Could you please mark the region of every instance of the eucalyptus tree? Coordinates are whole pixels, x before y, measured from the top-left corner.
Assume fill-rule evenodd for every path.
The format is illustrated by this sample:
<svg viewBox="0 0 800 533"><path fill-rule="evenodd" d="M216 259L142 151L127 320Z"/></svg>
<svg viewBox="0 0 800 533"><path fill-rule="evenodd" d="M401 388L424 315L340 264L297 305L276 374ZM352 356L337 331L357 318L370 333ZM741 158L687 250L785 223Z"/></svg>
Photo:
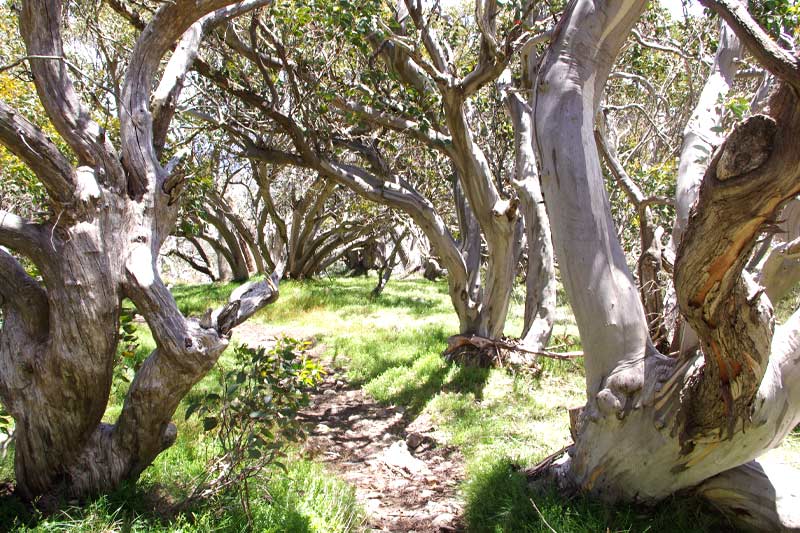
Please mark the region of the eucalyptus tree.
<svg viewBox="0 0 800 533"><path fill-rule="evenodd" d="M277 259L286 263L286 277L293 279L310 279L317 276L345 257L352 250L367 246L378 238L389 216L385 208L367 202L345 189L311 171L289 167L274 166L257 160L252 164L257 180L259 194L263 201L263 209L274 227L274 237L281 250Z"/></svg>
<svg viewBox="0 0 800 533"><path fill-rule="evenodd" d="M50 214L38 222L8 211L0 212L0 293L4 318L0 335L0 399L16 421L15 471L18 493L24 497L77 496L109 490L128 479L135 479L177 436L170 419L183 395L208 371L227 345L229 330L278 296L274 282L267 281L235 291L230 304L200 320L184 318L160 277L155 263L161 246L173 228L178 209L181 174L175 171L177 160L163 165L164 136L172 116L171 108L155 102L155 112L151 111L151 90L163 58L180 38L194 35L198 25L214 23L256 6L260 2L178 1L160 5L119 70L123 74L117 113L119 134L101 128L72 78L75 64L65 52L63 26L68 20L59 0L29 0L20 3L19 27L36 93L51 126L68 149L62 151L42 130L4 100L0 101L0 142L29 168L45 189ZM140 368L130 386L120 416L114 424L103 423L117 347L122 298L130 297L151 328L157 347ZM182 74L198 43L179 49L171 57L161 82L173 97L180 91ZM37 267L41 279L30 276L17 258L25 257Z"/></svg>
<svg viewBox="0 0 800 533"><path fill-rule="evenodd" d="M538 28L513 22L514 11L493 1L476 2L480 31L472 42L450 43L438 33L443 26L440 11L409 1L393 12L375 1L352 5L324 0L308 3L278 2L246 23L231 23L213 37L220 43L197 71L216 87L218 97L228 97L224 127L245 146L247 155L268 164L306 169L346 187L368 199L404 212L421 228L448 274L451 299L460 320L460 333L496 338L502 335L521 248L523 229L521 203L531 230L539 227L544 214L534 193L538 188L533 151L523 141L491 159L476 130L482 123L474 102L489 99L501 74L511 67L516 52ZM526 338L535 348L546 342L552 327L552 311L555 301L554 278L546 230L528 237L529 244L546 246L528 253L531 271L542 270L546 275L530 275L526 319ZM446 205L455 205L457 231L426 194L432 180L417 171L427 166L439 167L433 178L453 194ZM511 81L501 87L509 102L509 111L517 117L504 131L517 130L523 139L532 131ZM515 14L528 20L531 3ZM462 30L447 37L465 39L470 32ZM450 52L451 44L458 44L459 58ZM398 164L402 158L411 159L407 166ZM410 150L414 157L400 156Z"/></svg>
<svg viewBox="0 0 800 533"><path fill-rule="evenodd" d="M740 520L767 531L797 527L797 507L786 490L788 472L750 462L775 445L800 421L798 361L800 313L775 328L771 301L744 269L762 227L774 221L782 205L800 192L798 149L800 67L795 54L775 44L752 20L743 6L732 0L702 0L722 14L753 56L778 78L764 110L739 123L711 156L678 248L673 278L682 317L697 334L700 349L671 358L658 352L651 341L643 308L612 222L594 138L595 116L616 55L648 3L643 0L577 0L568 6L535 78L530 80L542 181L564 284L574 310L586 356L587 404L572 418L575 441L566 459L553 468L563 482L609 500L660 500L681 489L697 489ZM598 52L587 56L587 47Z"/></svg>

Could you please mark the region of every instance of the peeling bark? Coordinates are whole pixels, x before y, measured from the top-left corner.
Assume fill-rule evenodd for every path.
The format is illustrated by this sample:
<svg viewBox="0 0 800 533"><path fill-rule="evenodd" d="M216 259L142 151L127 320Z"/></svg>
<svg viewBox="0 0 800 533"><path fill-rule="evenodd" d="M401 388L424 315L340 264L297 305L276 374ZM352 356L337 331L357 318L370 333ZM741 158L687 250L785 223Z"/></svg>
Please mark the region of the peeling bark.
<svg viewBox="0 0 800 533"><path fill-rule="evenodd" d="M554 469L564 482L607 500L658 500L748 462L774 446L800 421L797 354L800 320L798 313L773 332L771 305L743 269L762 226L773 222L783 203L795 196L800 188L799 108L796 92L787 84L777 85L765 113L739 124L712 158L678 251L674 277L681 313L701 338L702 355L688 354L674 360L663 357L650 346L646 322L611 223L592 135L592 122L605 79L622 41L647 3L635 0L596 1L576 0L565 13L535 83L536 137L548 210L553 218L553 235L568 294L573 305L585 351L588 401L575 423L575 443L568 459ZM589 45L598 52L588 57L584 52Z"/></svg>

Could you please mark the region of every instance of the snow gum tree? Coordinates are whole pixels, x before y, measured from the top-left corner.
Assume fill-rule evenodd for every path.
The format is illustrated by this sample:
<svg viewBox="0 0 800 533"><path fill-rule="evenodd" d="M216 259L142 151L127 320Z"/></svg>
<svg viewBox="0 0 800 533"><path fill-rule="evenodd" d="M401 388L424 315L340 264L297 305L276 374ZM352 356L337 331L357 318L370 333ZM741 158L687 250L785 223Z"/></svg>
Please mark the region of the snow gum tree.
<svg viewBox="0 0 800 533"><path fill-rule="evenodd" d="M177 436L170 419L183 395L208 371L226 347L229 330L278 296L272 280L237 289L230 304L200 320L184 318L155 267L160 247L174 226L181 180L173 162L161 165L165 134L175 107L168 104L179 93L183 78L199 43L197 25L214 23L260 4L256 2L233 3L227 0L180 0L162 5L140 35L129 57L120 94L118 117L120 126L118 146L96 122L73 82L62 39L63 6L60 0L33 0L20 2L19 26L38 97L52 125L71 153L65 153L38 127L9 105L0 100L0 142L32 170L47 192L51 216L39 223L6 211L0 212L0 299L3 321L0 333L0 399L16 421L15 463L17 490L24 498L77 496L113 489L123 480L136 478ZM149 325L157 345L132 382L120 415L115 424L101 423L110 390L118 337L121 300L130 297ZM160 84L164 98L156 98L151 112L151 92L161 61L183 34L184 39L171 57ZM42 277L29 276L18 258L30 259Z"/></svg>
<svg viewBox="0 0 800 533"><path fill-rule="evenodd" d="M574 419L574 443L566 459L553 468L563 482L607 500L659 500L681 489L695 488L749 526L767 530L798 528L797 507L787 489L786 474L751 461L778 443L800 420L799 372L800 312L775 327L770 299L744 269L762 227L774 221L784 203L800 193L800 108L798 100L800 65L796 56L774 44L750 17L744 7L734 0L703 0L721 14L755 58L778 78L764 110L738 124L712 155L682 234L674 269L674 283L681 315L698 337L700 350L686 352L673 359L658 352L651 342L643 308L611 220L594 134L596 114L615 56L648 3L643 0L576 0L567 7L532 85L535 134L544 194L552 222L553 239L567 293L572 303L586 356L587 403Z"/></svg>
<svg viewBox="0 0 800 533"><path fill-rule="evenodd" d="M272 166L289 165L308 169L371 200L407 214L424 233L440 263L447 270L451 299L460 323L460 333L495 339L502 336L523 243L523 231L527 232L528 258L526 316L523 340L534 349L545 346L552 330L555 301L555 279L545 211L542 207L531 137L531 121L510 75L518 50L536 40L535 31L514 23L508 5L492 1L475 1L477 43L456 42L464 49L455 54L443 28L441 13L435 6L415 1L398 2L394 11L376 2L347 6L320 1L301 6L279 4L252 19L250 26L228 24L216 59L209 57L209 68L198 70L228 98L239 100L249 112L260 111L262 115L240 113L226 125L229 132L247 146L250 156ZM498 84L510 116L508 135L511 154L496 173L491 161L498 158L480 136L475 102ZM446 161L445 176L452 192L443 210L426 195L421 157L408 158L401 153L425 153L425 158ZM234 63L233 58L242 65L236 73L212 65ZM456 229L449 225L445 211L456 212ZM400 158L417 160L408 169L396 164ZM259 83L268 89L260 94L251 87ZM528 1L524 9L526 18L535 4ZM236 133L230 122L247 125ZM267 120L269 136L258 128Z"/></svg>

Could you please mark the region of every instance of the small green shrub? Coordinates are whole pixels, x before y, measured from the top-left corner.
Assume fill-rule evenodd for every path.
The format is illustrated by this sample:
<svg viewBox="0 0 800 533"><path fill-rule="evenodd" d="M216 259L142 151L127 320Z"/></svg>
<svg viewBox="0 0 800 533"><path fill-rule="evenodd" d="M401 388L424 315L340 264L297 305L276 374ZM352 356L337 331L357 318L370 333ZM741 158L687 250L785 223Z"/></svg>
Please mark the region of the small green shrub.
<svg viewBox="0 0 800 533"><path fill-rule="evenodd" d="M264 474L269 467L287 468L279 459L285 457L288 443L301 441L305 436L301 424L296 417L299 410L309 403L309 391L323 380L324 370L306 354L308 343L289 338L281 338L272 349L239 346L235 349L233 368L219 370L219 392L209 391L193 400L187 405L186 419L195 416L202 420L203 430L213 436L219 452L209 466L207 475L187 501L205 499L224 492L238 493L245 512L249 514L248 480Z"/></svg>

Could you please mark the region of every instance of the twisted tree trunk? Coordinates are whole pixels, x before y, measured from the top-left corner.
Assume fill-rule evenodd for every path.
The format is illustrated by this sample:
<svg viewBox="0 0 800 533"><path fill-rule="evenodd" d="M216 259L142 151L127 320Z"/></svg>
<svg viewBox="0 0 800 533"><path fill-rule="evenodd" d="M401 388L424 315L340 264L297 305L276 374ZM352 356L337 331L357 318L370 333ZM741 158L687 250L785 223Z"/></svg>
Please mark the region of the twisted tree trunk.
<svg viewBox="0 0 800 533"><path fill-rule="evenodd" d="M796 89L783 81L771 97L767 114L752 117L738 126L712 158L682 240L675 267L675 284L682 315L699 336L702 353L669 360L652 347L644 314L612 224L593 136L594 116L610 67L626 35L647 4L642 0L576 0L566 10L535 83L536 142L542 166L543 185L565 287L573 305L586 356L587 402L574 427L576 441L568 459L555 469L563 481L607 500L658 500L748 462L775 445L800 421L797 353L800 313L774 332L770 302L742 270L762 225L775 217L782 204L800 191L800 110ZM763 529L783 527L790 522L782 518L777 522L758 524ZM753 520L770 515L744 510ZM794 512L796 505L781 507Z"/></svg>
<svg viewBox="0 0 800 533"><path fill-rule="evenodd" d="M79 165L74 168L42 131L0 102L0 141L27 164L47 188L55 216L45 223L35 224L8 213L0 213L0 244L30 258L40 270L43 284L30 277L11 254L0 250L0 303L5 317L0 335L0 399L17 422L15 464L18 491L24 498L76 496L111 490L127 479L135 479L177 436L170 419L183 395L209 370L227 345L229 330L278 296L276 286L271 280L237 290L229 304L202 321L184 318L159 276L155 259L177 216L176 179L158 162L159 142L153 139L172 115L167 108L154 120L150 112L150 92L161 57L202 16L226 18L242 8L254 8L259 2L245 2L229 9L225 0L175 1L159 9L133 49L123 91L120 114L122 158L81 101L68 75L61 38L62 6L59 0L30 0L23 2L20 21L39 97L54 127L76 155ZM121 414L115 425L100 422L108 400L118 339L120 307L122 299L129 296L149 325L157 345L132 382ZM169 61L180 61L193 50L181 49Z"/></svg>

